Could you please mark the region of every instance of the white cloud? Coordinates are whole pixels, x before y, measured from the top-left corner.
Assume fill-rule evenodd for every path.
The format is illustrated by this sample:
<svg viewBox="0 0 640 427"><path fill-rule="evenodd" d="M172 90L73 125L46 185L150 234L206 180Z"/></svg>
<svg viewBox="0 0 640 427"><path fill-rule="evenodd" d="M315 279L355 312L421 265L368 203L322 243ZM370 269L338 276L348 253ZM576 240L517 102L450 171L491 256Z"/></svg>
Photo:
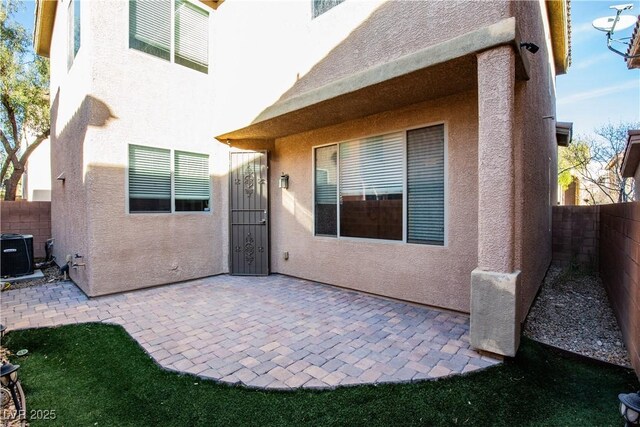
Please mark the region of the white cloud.
<svg viewBox="0 0 640 427"><path fill-rule="evenodd" d="M588 68L600 62L604 61L610 57L613 57L613 54L608 51L607 52L587 58L578 62L572 67L574 71Z"/></svg>
<svg viewBox="0 0 640 427"><path fill-rule="evenodd" d="M623 91L633 89L640 90L640 81L635 79L626 82L590 90L573 94L559 99L558 102L559 105L566 105L571 104L589 99L596 98Z"/></svg>

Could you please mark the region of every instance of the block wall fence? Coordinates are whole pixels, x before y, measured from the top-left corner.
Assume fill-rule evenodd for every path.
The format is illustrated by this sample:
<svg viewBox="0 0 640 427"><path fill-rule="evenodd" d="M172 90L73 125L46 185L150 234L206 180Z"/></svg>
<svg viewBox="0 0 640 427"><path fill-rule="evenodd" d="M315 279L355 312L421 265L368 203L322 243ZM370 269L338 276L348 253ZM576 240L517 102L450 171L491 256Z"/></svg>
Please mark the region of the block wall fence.
<svg viewBox="0 0 640 427"><path fill-rule="evenodd" d="M0 201L0 233L9 233L28 234L33 235L34 257L45 257L44 245L47 239L51 237L51 202L11 201Z"/></svg>
<svg viewBox="0 0 640 427"><path fill-rule="evenodd" d="M640 202L633 202L593 206L553 206L553 262L560 265L574 264L599 273L605 287L623 335L635 371L640 376Z"/></svg>

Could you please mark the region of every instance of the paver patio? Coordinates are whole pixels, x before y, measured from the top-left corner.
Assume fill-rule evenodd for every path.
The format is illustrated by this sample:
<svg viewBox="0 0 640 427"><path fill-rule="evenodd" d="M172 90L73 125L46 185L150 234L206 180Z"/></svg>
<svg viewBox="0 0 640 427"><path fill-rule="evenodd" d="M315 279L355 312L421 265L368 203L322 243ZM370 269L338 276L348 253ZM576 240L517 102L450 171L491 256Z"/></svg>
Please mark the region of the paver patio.
<svg viewBox="0 0 640 427"><path fill-rule="evenodd" d="M324 388L342 385L420 380L467 372L497 364L498 360L477 353L469 347L467 316L391 300L280 275L261 277L245 277L222 275L172 285L89 299L71 282L6 291L1 294L1 320L9 330L96 321L119 324L163 367L225 382L270 389Z"/></svg>

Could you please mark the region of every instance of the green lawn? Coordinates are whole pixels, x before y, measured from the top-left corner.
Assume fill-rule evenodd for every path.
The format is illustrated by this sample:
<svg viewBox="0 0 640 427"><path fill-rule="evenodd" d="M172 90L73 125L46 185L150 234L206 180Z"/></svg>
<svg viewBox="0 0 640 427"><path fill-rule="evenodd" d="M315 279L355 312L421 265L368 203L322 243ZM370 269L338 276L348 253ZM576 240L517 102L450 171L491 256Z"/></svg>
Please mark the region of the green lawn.
<svg viewBox="0 0 640 427"><path fill-rule="evenodd" d="M190 376L165 371L157 366L121 327L101 324L85 324L46 329L25 330L8 333L4 344L13 352L27 347L30 356L14 361L21 365L20 376L26 393L29 412L38 409L56 411L56 420L32 420L31 426L118 426L277 425L480 425L580 425L623 425L617 410L617 393L640 389L636 376L631 371L567 357L529 340L524 340L518 357L502 365L469 375L411 384L351 387L328 391L267 392L228 386Z"/></svg>

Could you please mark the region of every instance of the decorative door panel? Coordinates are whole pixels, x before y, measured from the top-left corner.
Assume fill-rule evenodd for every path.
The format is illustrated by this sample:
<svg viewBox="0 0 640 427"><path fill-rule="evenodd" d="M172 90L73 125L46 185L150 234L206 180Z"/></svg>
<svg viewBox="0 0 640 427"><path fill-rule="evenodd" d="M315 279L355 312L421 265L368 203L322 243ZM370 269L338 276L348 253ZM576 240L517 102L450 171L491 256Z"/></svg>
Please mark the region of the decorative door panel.
<svg viewBox="0 0 640 427"><path fill-rule="evenodd" d="M269 275L268 208L268 183L267 152L236 152L230 154L230 256L231 274L238 275Z"/></svg>

